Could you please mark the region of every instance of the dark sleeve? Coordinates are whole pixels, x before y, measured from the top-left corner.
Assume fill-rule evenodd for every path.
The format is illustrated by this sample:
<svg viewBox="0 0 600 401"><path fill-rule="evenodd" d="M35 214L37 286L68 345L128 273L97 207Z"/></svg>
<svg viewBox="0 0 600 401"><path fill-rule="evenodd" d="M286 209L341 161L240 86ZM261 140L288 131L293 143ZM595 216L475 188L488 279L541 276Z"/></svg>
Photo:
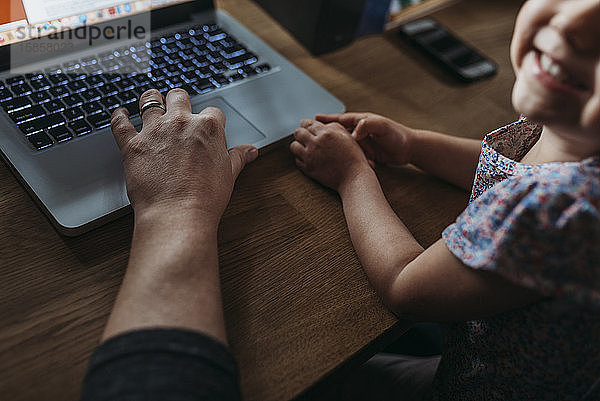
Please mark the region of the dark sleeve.
<svg viewBox="0 0 600 401"><path fill-rule="evenodd" d="M92 356L82 391L82 401L151 401L155 400L168 401L216 400L221 401L233 401L241 400L238 382L237 367L235 361L225 346L211 337L196 332L180 330L155 329L130 332L110 339L98 347Z"/></svg>

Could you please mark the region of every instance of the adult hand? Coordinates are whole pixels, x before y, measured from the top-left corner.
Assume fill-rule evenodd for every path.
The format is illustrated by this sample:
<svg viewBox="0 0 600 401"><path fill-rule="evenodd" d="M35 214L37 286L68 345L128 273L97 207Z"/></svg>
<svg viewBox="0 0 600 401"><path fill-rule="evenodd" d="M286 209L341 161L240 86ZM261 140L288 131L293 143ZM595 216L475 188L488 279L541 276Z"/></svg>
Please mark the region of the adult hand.
<svg viewBox="0 0 600 401"><path fill-rule="evenodd" d="M335 123L339 123L352 133L352 137L358 142L369 160L389 165L402 165L410 162L411 154L410 145L411 139L415 134L415 130L398 123L392 120L376 114L370 113L342 113L344 114L322 115L317 115L316 120L324 124Z"/></svg>
<svg viewBox="0 0 600 401"><path fill-rule="evenodd" d="M199 212L210 221L218 222L228 203L237 177L246 164L256 159L258 152L252 145L240 145L227 152L225 137L225 115L217 108L208 108L197 114L193 114L188 93L180 89L174 89L166 95L166 113L159 107L148 109L143 115L143 129L138 133L130 122L127 110L121 107L113 113L112 120L113 133L121 151L129 199L137 216L149 210L170 210ZM163 104L164 98L158 90L148 90L140 97L140 107L152 100Z"/></svg>
<svg viewBox="0 0 600 401"><path fill-rule="evenodd" d="M291 143L290 148L296 159L296 164L304 173L325 185L339 192L341 187L350 179L357 176L363 170L370 169L367 159L357 143L343 126L337 123L324 124L315 120L305 119L294 133L295 140Z"/></svg>

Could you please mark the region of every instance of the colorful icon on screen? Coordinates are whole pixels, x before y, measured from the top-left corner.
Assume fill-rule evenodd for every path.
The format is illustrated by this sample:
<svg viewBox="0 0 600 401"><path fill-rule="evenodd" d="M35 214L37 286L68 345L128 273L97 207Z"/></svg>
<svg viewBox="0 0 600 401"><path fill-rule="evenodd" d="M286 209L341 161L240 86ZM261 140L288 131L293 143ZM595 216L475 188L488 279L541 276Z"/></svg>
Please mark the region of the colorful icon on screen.
<svg viewBox="0 0 600 401"><path fill-rule="evenodd" d="M130 3L126 3L123 7L125 12L128 13L130 13L132 11L132 7Z"/></svg>
<svg viewBox="0 0 600 401"><path fill-rule="evenodd" d="M79 16L79 20L81 24L86 24L87 20L87 15L84 14Z"/></svg>

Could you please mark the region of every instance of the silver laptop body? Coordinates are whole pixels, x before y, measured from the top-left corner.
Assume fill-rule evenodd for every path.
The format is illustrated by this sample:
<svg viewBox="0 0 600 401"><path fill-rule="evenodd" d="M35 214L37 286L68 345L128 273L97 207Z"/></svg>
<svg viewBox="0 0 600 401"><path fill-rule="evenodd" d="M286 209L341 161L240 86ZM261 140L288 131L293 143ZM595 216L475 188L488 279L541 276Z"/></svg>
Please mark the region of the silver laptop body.
<svg viewBox="0 0 600 401"><path fill-rule="evenodd" d="M109 127L63 143L55 143L47 149L36 150L6 112L0 109L0 147L4 159L60 233L70 236L78 235L118 217L130 212L123 175L120 154ZM228 147L249 143L262 148L291 134L303 118L310 118L316 113L338 113L344 110L343 104L226 13L215 9L211 2L205 9L194 12L189 20L151 31L153 36L207 23L216 23L259 57L259 63L269 65L268 71L191 98L195 113L208 106L220 107L228 117L226 130ZM104 47L95 47L90 55L89 49L29 64L20 68L20 72L43 70L51 66L90 56L130 42L140 42L133 39L116 45L114 41ZM0 74L0 79L5 79L15 74L15 69ZM141 123L139 116L131 120L138 128Z"/></svg>

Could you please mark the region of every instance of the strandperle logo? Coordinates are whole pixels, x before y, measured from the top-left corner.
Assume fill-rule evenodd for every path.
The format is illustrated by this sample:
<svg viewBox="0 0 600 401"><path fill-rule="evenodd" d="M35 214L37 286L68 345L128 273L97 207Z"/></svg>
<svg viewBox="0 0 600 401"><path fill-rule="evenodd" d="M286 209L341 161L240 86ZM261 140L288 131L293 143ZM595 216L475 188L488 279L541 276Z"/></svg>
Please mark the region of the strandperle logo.
<svg viewBox="0 0 600 401"><path fill-rule="evenodd" d="M93 25L83 25L74 29L59 31L58 27L52 26L48 28L51 32L49 35L43 34L35 27L27 27L19 28L15 34L16 38L20 40L46 38L50 40L74 40L87 41L90 47L94 42L100 39L105 40L117 40L134 39L141 40L145 38L147 31L146 27L139 25L134 25L132 20L126 20L128 21L113 27L112 25L101 27Z"/></svg>

